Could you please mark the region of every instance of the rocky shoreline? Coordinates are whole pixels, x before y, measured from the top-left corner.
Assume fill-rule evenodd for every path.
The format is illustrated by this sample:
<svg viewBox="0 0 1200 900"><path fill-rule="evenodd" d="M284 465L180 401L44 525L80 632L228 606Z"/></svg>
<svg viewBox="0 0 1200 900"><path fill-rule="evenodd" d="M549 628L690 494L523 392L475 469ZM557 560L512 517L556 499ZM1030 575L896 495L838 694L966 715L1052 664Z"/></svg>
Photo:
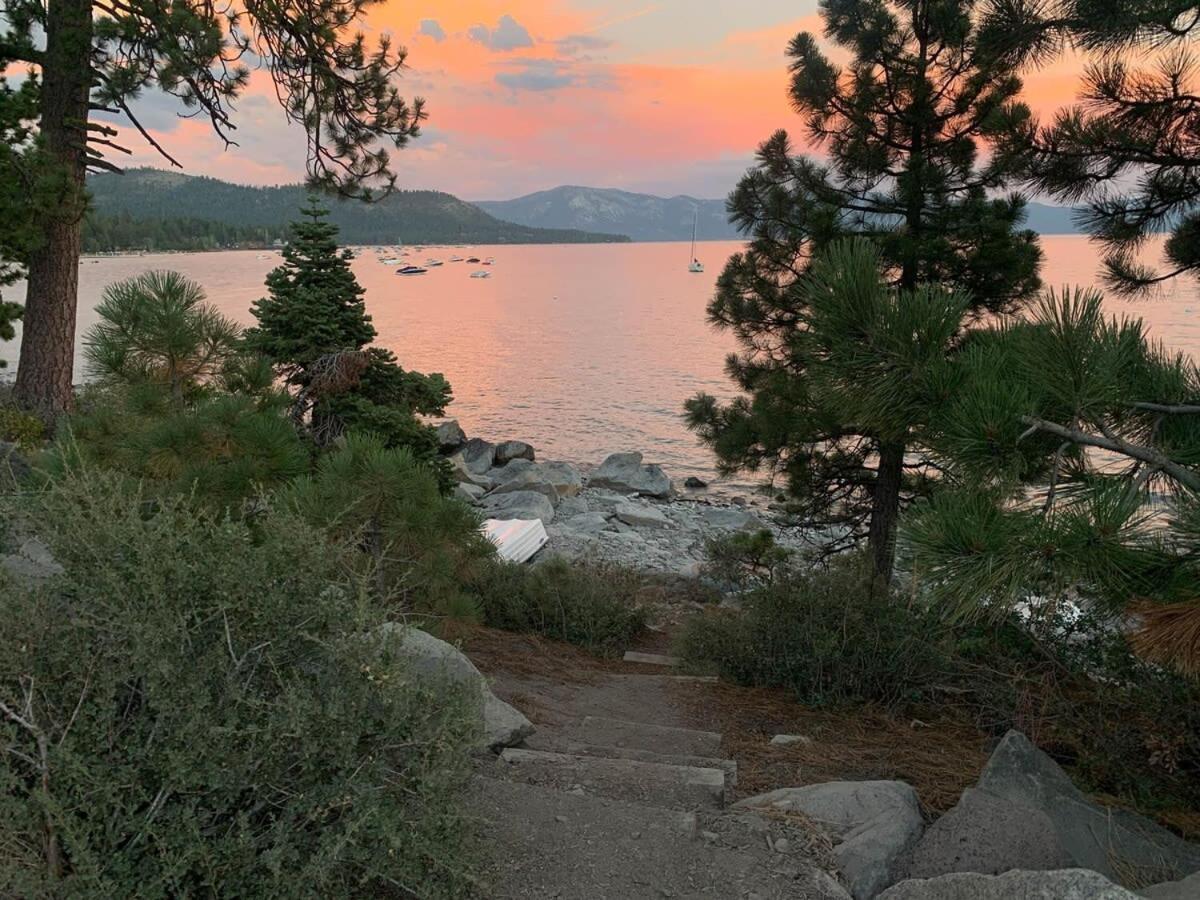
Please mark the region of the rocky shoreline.
<svg viewBox="0 0 1200 900"><path fill-rule="evenodd" d="M551 556L616 563L643 570L689 576L698 574L708 540L740 531L769 530L781 545L800 552L814 545L813 535L791 525L774 510L760 508L742 497L724 498L711 495L706 484L692 477L678 486L659 465L645 463L642 452L612 453L597 465L538 460L535 448L523 441L509 440L494 443L477 437L469 439L456 420L447 420L436 426L441 450L453 467L458 484L455 495L481 509L491 519L540 519L551 538L535 560Z"/></svg>

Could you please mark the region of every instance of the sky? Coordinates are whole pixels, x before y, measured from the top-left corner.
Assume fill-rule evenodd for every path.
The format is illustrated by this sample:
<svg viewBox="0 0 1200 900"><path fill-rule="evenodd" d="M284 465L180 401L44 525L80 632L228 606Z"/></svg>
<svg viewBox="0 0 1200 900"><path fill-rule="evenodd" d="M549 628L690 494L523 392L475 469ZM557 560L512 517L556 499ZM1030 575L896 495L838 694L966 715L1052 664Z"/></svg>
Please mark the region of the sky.
<svg viewBox="0 0 1200 900"><path fill-rule="evenodd" d="M565 184L618 188L661 195L725 196L751 162L755 146L781 126L799 134L802 123L788 106L785 46L798 31L820 31L816 0L467 0L450 3L428 0L389 0L372 8L363 24L369 38L386 32L408 49L408 68L400 82L402 95L425 97L429 118L420 137L392 158L402 188L443 190L469 200L505 199ZM298 181L304 174L303 138L283 121L268 74L258 70L236 108L238 147L226 149L201 120L179 118L170 98L148 96L136 107L145 124L188 171L242 183L275 184ZM1070 100L1079 68L1071 60L1027 77L1027 97L1038 110L1049 110ZM131 164L164 166L164 161L130 135Z"/></svg>

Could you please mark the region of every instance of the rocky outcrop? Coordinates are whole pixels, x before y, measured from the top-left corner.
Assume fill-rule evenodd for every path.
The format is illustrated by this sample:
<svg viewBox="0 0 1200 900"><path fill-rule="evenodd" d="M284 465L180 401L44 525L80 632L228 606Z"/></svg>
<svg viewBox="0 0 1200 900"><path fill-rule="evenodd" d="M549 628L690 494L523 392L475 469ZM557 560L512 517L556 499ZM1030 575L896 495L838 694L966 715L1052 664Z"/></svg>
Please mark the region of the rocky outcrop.
<svg viewBox="0 0 1200 900"><path fill-rule="evenodd" d="M452 453L462 447L466 440L466 435L457 420L448 420L437 425L435 429L440 451L444 454Z"/></svg>
<svg viewBox="0 0 1200 900"><path fill-rule="evenodd" d="M895 881L903 865L905 855L920 837L924 825L916 793L911 786L899 781L870 781L866 782L834 782L782 789L740 801L734 808L753 810L770 810L801 813L828 832L835 842L833 852L845 881L855 900L869 900Z"/></svg>
<svg viewBox="0 0 1200 900"><path fill-rule="evenodd" d="M958 873L925 880L906 880L879 894L880 900L1138 900L1136 895L1114 884L1097 872L1081 869L1055 871L1014 871L995 876L972 873Z"/></svg>
<svg viewBox="0 0 1200 900"><path fill-rule="evenodd" d="M610 454L588 479L588 487L603 488L623 493L635 493L652 497L665 498L670 496L672 491L671 480L658 465L642 465L643 455L638 452Z"/></svg>
<svg viewBox="0 0 1200 900"><path fill-rule="evenodd" d="M646 504L639 504L631 502L622 502L615 507L614 514L617 519L627 525L637 528L670 528L672 523L665 514L653 506Z"/></svg>
<svg viewBox="0 0 1200 900"><path fill-rule="evenodd" d="M479 438L472 438L466 442L458 452L466 466L471 472L477 475L484 475L495 465L495 445Z"/></svg>
<svg viewBox="0 0 1200 900"><path fill-rule="evenodd" d="M519 440L508 440L497 445L495 451L495 466L504 466L511 461L519 459L535 461L535 449L527 443Z"/></svg>
<svg viewBox="0 0 1200 900"><path fill-rule="evenodd" d="M489 494L482 499L482 507L489 518L500 519L514 519L527 520L540 519L544 525L548 525L556 518L553 504L544 493L527 490L518 490L510 492Z"/></svg>
<svg viewBox="0 0 1200 900"><path fill-rule="evenodd" d="M420 630L395 623L390 623L379 629L384 641L391 642L409 662L415 675L425 678L443 678L452 683L463 687L478 699L482 730L481 749L497 750L516 745L535 732L535 728L523 714L494 695L483 676L469 659L450 644Z"/></svg>
<svg viewBox="0 0 1200 900"><path fill-rule="evenodd" d="M1027 821L1049 827L1072 866L1094 870L1112 880L1123 880L1133 872L1141 884L1166 881L1200 871L1200 847L1185 841L1146 818L1123 810L1105 807L1086 798L1054 761L1018 732L1010 731L996 748L978 782L977 790L1012 805L1018 812L1012 813L1015 825L1024 813Z"/></svg>

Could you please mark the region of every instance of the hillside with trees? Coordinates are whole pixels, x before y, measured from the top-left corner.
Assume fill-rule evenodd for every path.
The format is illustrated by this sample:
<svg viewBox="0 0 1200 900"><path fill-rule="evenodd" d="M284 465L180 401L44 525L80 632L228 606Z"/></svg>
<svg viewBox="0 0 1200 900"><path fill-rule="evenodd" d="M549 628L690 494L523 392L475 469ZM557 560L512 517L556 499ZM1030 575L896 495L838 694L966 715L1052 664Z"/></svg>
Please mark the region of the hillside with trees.
<svg viewBox="0 0 1200 900"><path fill-rule="evenodd" d="M143 168L120 174L103 173L88 179L94 214L106 218L125 216L140 222L160 222L188 218L241 229L273 229L279 233L305 203L309 191L301 184L270 187L243 186L214 179ZM451 195L432 191L397 191L371 204L352 200L331 200L330 222L339 228L343 240L349 244L402 243L577 243L626 241L627 237L565 229L542 229L504 222Z"/></svg>

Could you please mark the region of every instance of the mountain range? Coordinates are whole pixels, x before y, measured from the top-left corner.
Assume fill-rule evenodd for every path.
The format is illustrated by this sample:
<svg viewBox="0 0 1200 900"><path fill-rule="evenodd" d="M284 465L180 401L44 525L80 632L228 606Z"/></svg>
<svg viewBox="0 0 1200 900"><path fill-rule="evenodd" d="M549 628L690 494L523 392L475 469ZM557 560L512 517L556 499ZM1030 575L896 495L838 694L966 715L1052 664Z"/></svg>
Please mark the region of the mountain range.
<svg viewBox="0 0 1200 900"><path fill-rule="evenodd" d="M191 219L238 227L259 227L278 230L298 217L298 211L306 202L308 190L300 184L271 187L255 187L143 167L121 174L103 173L88 180L95 215L106 219L161 220ZM374 203L326 198L322 200L330 209L330 221L339 226L342 240L351 244L436 243L575 243L627 241L624 235L590 233L574 229L554 229L502 221L484 211L449 194L432 191L398 191Z"/></svg>
<svg viewBox="0 0 1200 900"><path fill-rule="evenodd" d="M617 190L576 186L564 186L505 201L475 201L475 205L497 218L529 226L560 229L565 228L626 235L635 241L677 241L690 239L695 216L698 238L702 240L734 240L742 237L728 221L724 199L699 199L684 195L666 198ZM1071 208L1032 202L1028 205L1027 227L1044 234L1079 234L1072 220L1074 212Z"/></svg>

